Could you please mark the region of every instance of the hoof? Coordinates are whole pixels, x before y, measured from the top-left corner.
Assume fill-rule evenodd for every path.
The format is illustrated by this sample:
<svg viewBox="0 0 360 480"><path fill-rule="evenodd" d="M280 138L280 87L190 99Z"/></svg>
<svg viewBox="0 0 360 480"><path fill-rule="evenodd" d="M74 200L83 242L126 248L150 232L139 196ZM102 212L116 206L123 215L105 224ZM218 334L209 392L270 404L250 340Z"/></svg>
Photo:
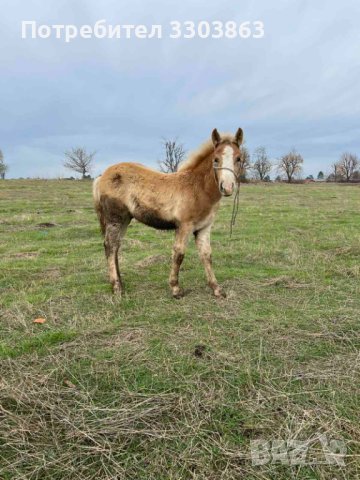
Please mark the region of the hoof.
<svg viewBox="0 0 360 480"><path fill-rule="evenodd" d="M113 286L113 294L116 295L121 296L123 292L123 288L121 284L117 283L116 282Z"/></svg>
<svg viewBox="0 0 360 480"><path fill-rule="evenodd" d="M216 289L215 291L214 289L214 296L217 298L226 298L227 296L225 292L220 289Z"/></svg>
<svg viewBox="0 0 360 480"><path fill-rule="evenodd" d="M174 289L172 293L172 297L175 299L180 299L184 297L184 293L183 289L177 288L178 289Z"/></svg>

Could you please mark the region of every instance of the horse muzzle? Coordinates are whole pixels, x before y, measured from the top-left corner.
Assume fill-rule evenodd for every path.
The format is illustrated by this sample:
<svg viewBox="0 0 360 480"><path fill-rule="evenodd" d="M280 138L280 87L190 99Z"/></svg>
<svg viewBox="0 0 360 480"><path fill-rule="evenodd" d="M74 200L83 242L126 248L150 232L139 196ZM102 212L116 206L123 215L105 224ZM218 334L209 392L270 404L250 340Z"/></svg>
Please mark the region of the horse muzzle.
<svg viewBox="0 0 360 480"><path fill-rule="evenodd" d="M234 191L234 183L222 182L220 184L220 192L222 195L227 197L232 195Z"/></svg>

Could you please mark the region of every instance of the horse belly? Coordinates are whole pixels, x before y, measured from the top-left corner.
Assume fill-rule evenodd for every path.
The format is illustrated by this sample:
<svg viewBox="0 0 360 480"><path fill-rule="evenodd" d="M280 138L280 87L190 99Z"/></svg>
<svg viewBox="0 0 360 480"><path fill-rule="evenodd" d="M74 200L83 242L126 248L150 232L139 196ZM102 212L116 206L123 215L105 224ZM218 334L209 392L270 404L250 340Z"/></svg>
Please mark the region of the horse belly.
<svg viewBox="0 0 360 480"><path fill-rule="evenodd" d="M132 215L133 215L135 219L147 225L156 229L163 230L173 230L177 228L176 220L171 220L167 219L162 216L160 211L147 206L136 200L133 203Z"/></svg>

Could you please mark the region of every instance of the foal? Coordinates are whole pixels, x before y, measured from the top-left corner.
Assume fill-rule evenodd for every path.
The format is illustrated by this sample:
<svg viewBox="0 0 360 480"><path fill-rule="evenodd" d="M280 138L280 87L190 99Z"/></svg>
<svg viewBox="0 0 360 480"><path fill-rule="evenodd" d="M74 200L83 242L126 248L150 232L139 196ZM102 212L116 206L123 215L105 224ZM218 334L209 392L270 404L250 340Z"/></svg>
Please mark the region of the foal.
<svg viewBox="0 0 360 480"><path fill-rule="evenodd" d="M95 206L105 239L104 244L109 270L110 279L114 293L121 293L123 289L118 262L118 252L123 237L132 218L157 229L175 230L175 242L173 248L172 263L169 282L173 297L179 298L184 294L179 285L178 277L189 236L194 234L200 257L204 266L208 283L216 297L224 296L213 272L211 258L210 232L221 196L232 196L241 171L241 159L240 148L243 138L243 131L239 128L234 136L227 134L221 136L215 128L210 139L185 161L176 173L164 174L135 163L120 163L110 167L93 182L93 193Z"/></svg>

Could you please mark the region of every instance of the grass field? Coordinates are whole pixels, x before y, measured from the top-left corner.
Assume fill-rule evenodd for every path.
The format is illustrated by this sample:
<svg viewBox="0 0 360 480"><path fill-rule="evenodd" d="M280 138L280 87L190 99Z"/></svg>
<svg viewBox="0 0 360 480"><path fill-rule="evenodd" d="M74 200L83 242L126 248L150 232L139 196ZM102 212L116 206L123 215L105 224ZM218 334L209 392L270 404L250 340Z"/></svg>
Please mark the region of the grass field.
<svg viewBox="0 0 360 480"><path fill-rule="evenodd" d="M359 369L360 259L360 187L335 185L246 185L242 187L239 216L232 240L228 239L231 200L223 202L214 228L212 240L215 272L228 297L217 301L205 284L204 275L192 241L184 261L181 280L187 294L182 300L172 300L167 284L173 233L156 231L134 222L129 228L120 261L128 294L120 300L111 294L97 220L92 206L90 181L0 181L0 479L136 479L353 479L360 478ZM255 440L268 441L272 449L262 465L256 465ZM302 465L291 452L293 440L308 442L309 449ZM319 436L334 453L346 450L346 457L325 456ZM45 324L32 323L38 316L47 319ZM276 439L285 441L277 446L282 458L276 457ZM48 222L56 226L38 226ZM341 465L329 464L337 459Z"/></svg>

